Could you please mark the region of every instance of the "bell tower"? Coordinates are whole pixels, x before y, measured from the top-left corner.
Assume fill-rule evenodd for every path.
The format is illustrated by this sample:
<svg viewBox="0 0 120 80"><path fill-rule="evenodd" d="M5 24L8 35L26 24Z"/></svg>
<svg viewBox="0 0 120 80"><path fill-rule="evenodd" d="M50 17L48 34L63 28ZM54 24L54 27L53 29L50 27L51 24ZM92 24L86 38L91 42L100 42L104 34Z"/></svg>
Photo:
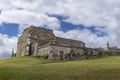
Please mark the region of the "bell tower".
<svg viewBox="0 0 120 80"><path fill-rule="evenodd" d="M110 48L109 43L109 41L107 41L107 49L109 49Z"/></svg>

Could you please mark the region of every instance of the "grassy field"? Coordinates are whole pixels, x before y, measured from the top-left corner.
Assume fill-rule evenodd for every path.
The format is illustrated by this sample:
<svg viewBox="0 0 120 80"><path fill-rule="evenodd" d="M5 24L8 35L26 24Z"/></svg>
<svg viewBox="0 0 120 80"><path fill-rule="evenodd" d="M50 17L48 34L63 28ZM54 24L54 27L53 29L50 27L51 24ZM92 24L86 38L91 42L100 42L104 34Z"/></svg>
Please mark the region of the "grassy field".
<svg viewBox="0 0 120 80"><path fill-rule="evenodd" d="M109 57L106 57L94 59L85 60L73 61L54 61L42 60L37 58L31 57L23 57L11 58L3 60L0 60L0 80L120 80L120 56L113 56Z"/></svg>

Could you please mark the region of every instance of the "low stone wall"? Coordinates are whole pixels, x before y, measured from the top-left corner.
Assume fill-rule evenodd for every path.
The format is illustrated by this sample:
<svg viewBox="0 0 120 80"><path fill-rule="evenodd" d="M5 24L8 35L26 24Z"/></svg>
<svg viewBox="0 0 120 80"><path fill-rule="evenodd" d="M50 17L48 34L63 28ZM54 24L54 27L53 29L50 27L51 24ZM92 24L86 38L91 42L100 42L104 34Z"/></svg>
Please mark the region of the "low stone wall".
<svg viewBox="0 0 120 80"><path fill-rule="evenodd" d="M60 46L51 45L47 45L42 47L41 46L38 50L38 52L37 56L43 55L44 54L48 54L49 55L49 59L56 60L62 60L60 59L65 60L73 60L86 59L95 58L108 55L108 53L102 50L89 48L76 48L66 47L62 46L64 47ZM62 52L62 56L61 54Z"/></svg>
<svg viewBox="0 0 120 80"><path fill-rule="evenodd" d="M77 49L79 50L75 49L71 49L71 52L66 54L65 55L65 59L68 60L73 60L84 59L95 58L103 56L105 56L105 52L101 50L94 49L90 48L86 48L84 49Z"/></svg>
<svg viewBox="0 0 120 80"><path fill-rule="evenodd" d="M56 60L62 60L60 59L65 60L73 60L86 59L95 58L103 56L116 55L120 55L120 50L109 50L105 51L102 49L87 48L75 47L68 47L55 45L51 45L47 44L47 45L42 46L38 48L38 53L37 51L38 55L37 53L36 56L40 56L46 54L50 55L49 56L49 59Z"/></svg>

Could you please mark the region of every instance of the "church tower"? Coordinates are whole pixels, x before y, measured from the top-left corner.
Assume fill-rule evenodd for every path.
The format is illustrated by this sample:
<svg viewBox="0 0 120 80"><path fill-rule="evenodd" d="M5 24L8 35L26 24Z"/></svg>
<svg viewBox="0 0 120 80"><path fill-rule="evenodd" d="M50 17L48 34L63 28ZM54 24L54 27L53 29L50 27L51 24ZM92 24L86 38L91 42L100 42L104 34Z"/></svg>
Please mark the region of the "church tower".
<svg viewBox="0 0 120 80"><path fill-rule="evenodd" d="M109 43L107 40L107 49L109 49L110 48Z"/></svg>

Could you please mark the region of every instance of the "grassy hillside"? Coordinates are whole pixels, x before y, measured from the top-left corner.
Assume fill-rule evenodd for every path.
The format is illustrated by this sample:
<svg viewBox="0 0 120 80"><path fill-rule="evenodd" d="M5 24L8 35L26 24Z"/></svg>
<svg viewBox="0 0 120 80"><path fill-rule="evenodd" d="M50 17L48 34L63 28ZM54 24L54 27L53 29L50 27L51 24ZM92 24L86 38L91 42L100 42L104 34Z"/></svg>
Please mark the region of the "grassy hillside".
<svg viewBox="0 0 120 80"><path fill-rule="evenodd" d="M54 61L42 60L37 58L31 57L21 57L13 58L2 60L0 60L0 80L120 80L120 56L113 56L111 57L107 57L95 59L86 60L72 61Z"/></svg>

